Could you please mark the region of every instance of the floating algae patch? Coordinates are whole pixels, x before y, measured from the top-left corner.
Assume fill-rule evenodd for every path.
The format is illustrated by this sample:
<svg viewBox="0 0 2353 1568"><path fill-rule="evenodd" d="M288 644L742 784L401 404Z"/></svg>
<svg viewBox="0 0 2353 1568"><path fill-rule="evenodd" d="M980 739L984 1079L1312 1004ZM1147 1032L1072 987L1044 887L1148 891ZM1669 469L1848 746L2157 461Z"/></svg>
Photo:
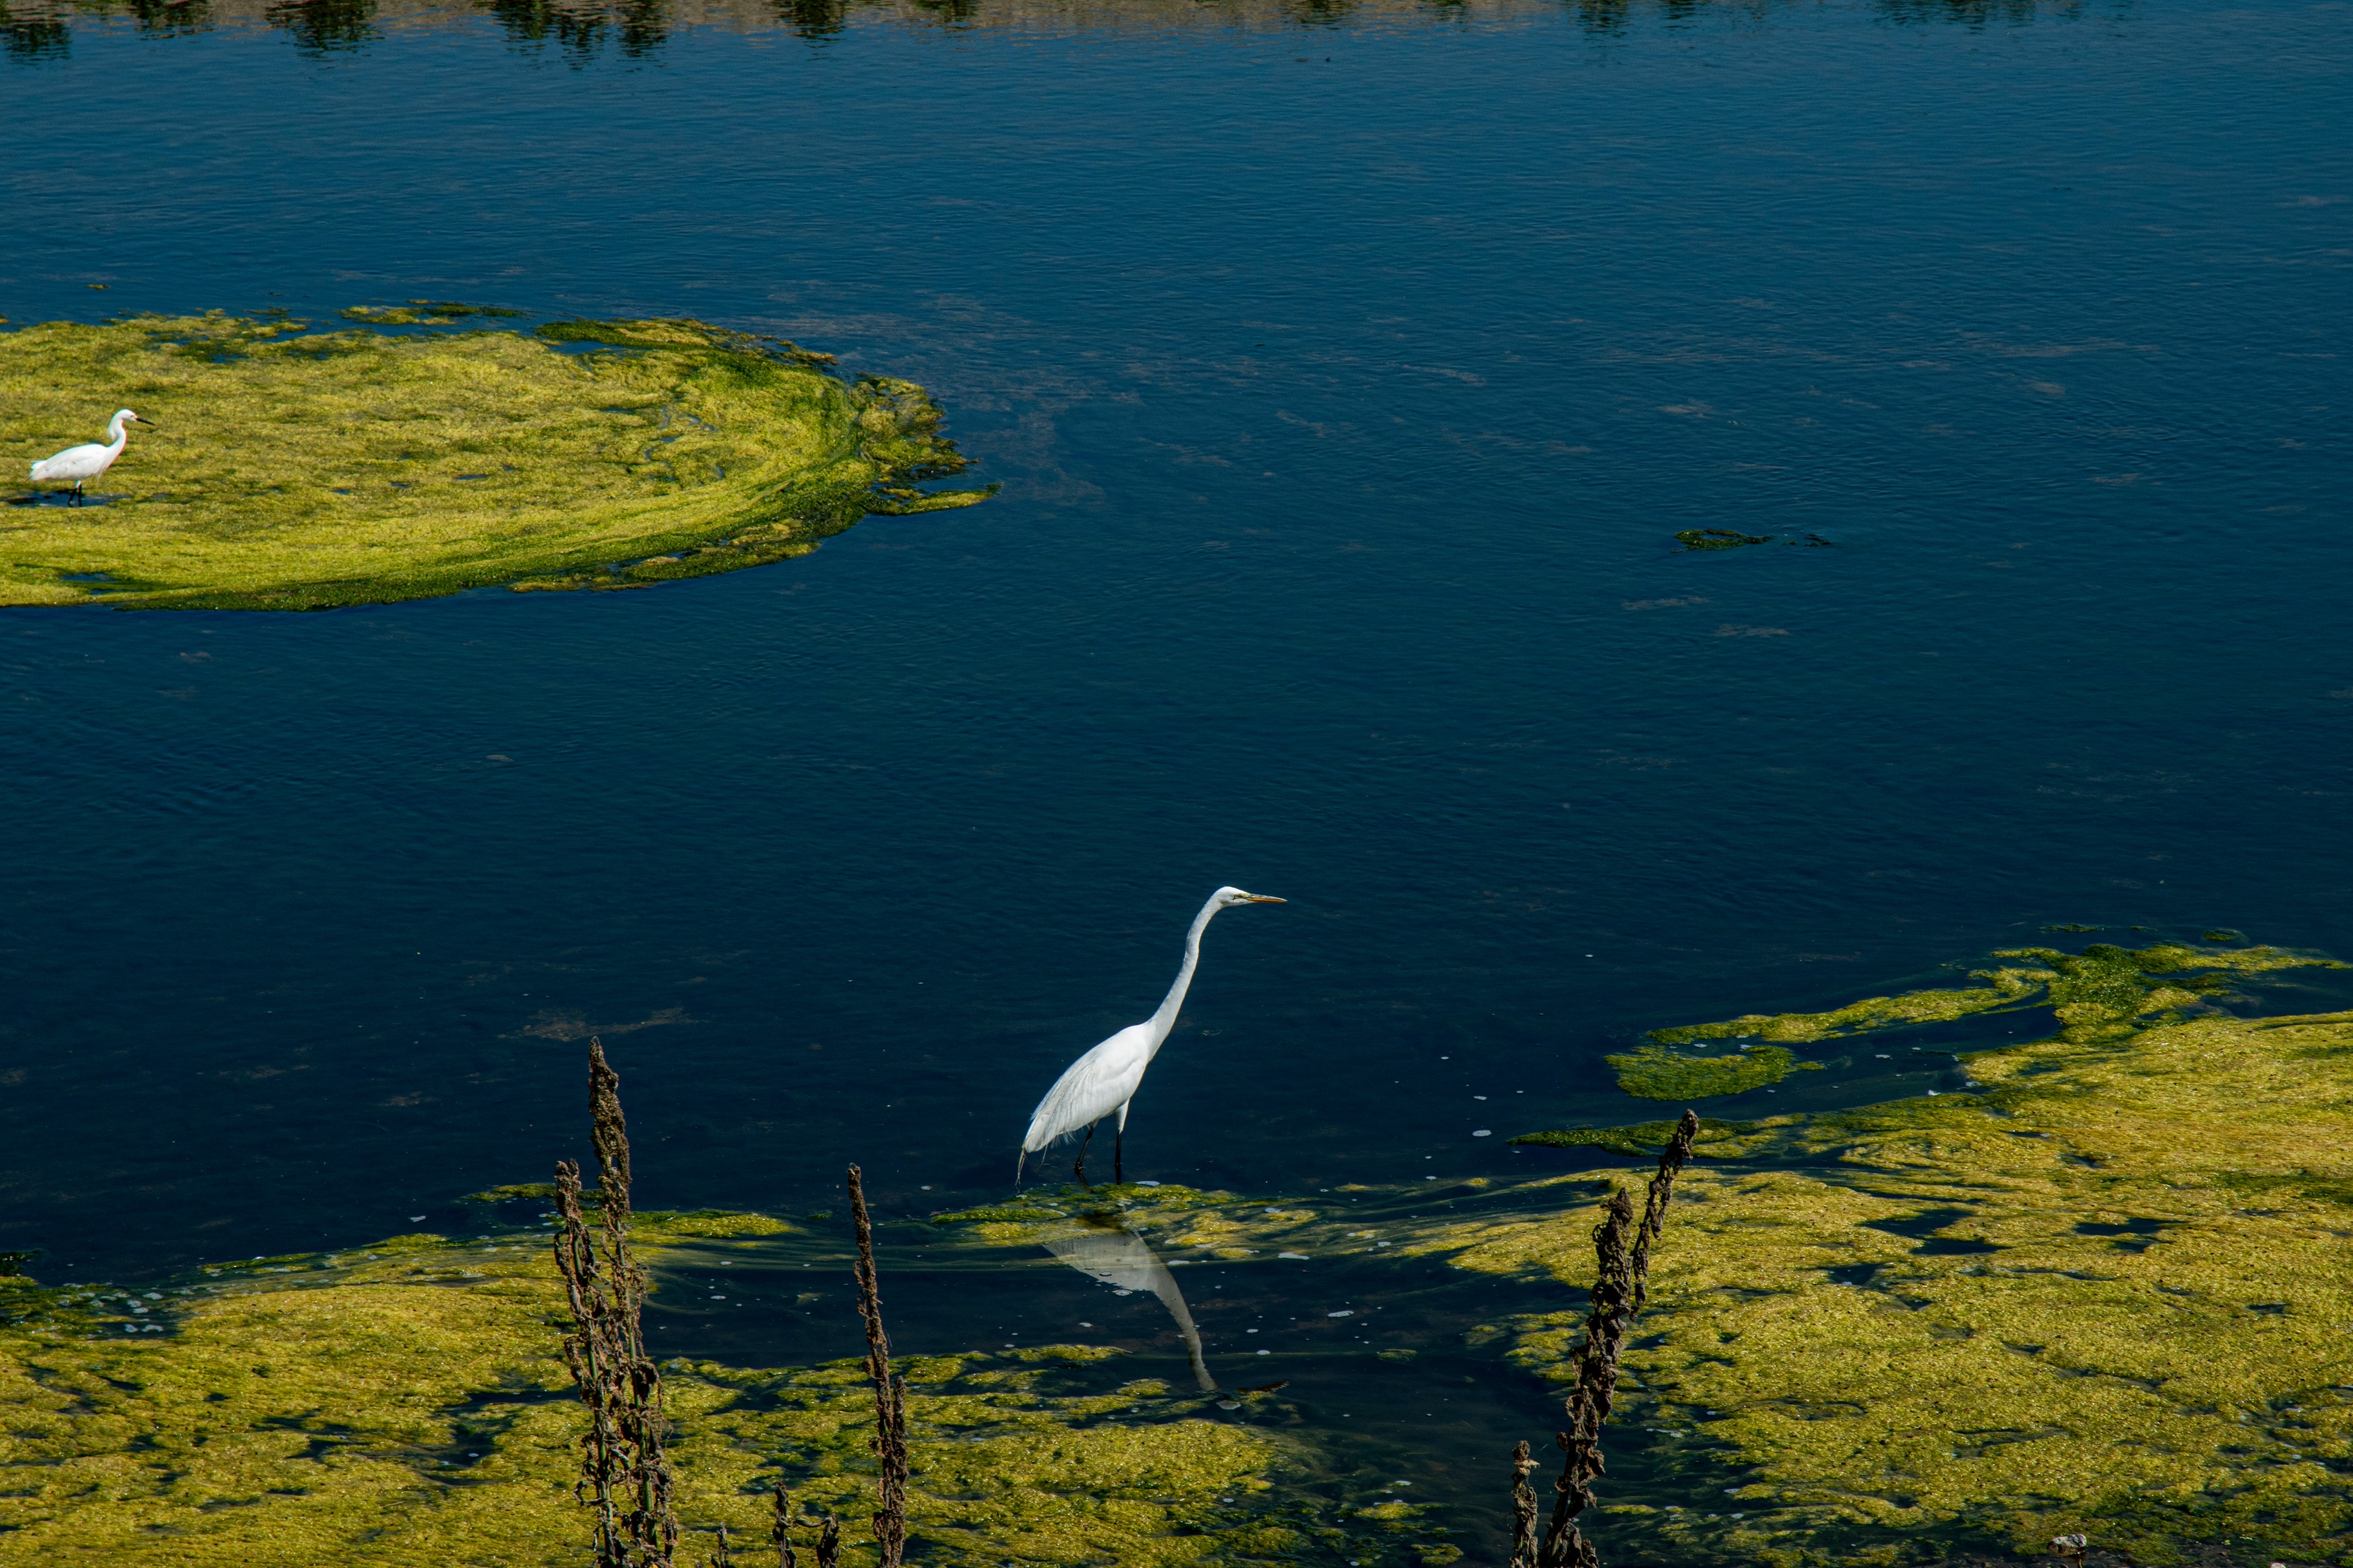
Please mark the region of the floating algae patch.
<svg viewBox="0 0 2353 1568"><path fill-rule="evenodd" d="M331 1256L297 1256L214 1267L153 1291L0 1283L0 1395L7 1405L0 1561L247 1565L575 1564L583 1559L587 1519L572 1494L584 1419L559 1358L565 1308L543 1235L506 1233L471 1243L418 1235ZM1285 1558L1314 1527L1311 1514L1271 1504L1269 1477L1294 1462L1283 1439L1191 1414L1201 1405L1118 1373L1119 1352L1101 1346L909 1358L913 1560L944 1565L1113 1561L1159 1568ZM773 1484L849 1517L849 1561L872 1561L859 1524L872 1506L871 1394L858 1361L776 1372L679 1360L665 1365L681 1519L691 1533L724 1522L742 1539L764 1540ZM666 1253L706 1237L765 1235L764 1215L641 1215L634 1230L659 1275Z"/></svg>
<svg viewBox="0 0 2353 1568"><path fill-rule="evenodd" d="M520 318L526 313L519 310L451 301L413 300L398 305L351 307L337 313L344 319L374 325L451 325L468 318Z"/></svg>
<svg viewBox="0 0 2353 1568"><path fill-rule="evenodd" d="M1989 984L1983 987L1919 990L1897 996L1866 998L1827 1012L1746 1015L1732 1020L1651 1030L1647 1038L1662 1046L1682 1046L1714 1039L1757 1037L1768 1042L1809 1043L1907 1025L1950 1021L1975 1014L2034 1005L2041 1000L2045 972L2006 970L1978 972Z"/></svg>
<svg viewBox="0 0 2353 1568"><path fill-rule="evenodd" d="M1686 552L1732 549L1771 542L1772 536L1756 536L1731 530L1710 528L1678 531L1673 536Z"/></svg>
<svg viewBox="0 0 2353 1568"><path fill-rule="evenodd" d="M2353 1563L2353 1013L2255 1020L2183 1011L2162 977L2198 968L2258 970L2316 962L2263 948L2206 955L2164 948L2005 954L2043 961L2065 1008L2086 1008L2052 1037L1962 1056L1978 1091L1774 1121L1739 1158L1687 1171L1658 1249L1614 1457L1605 1554L1797 1564L1926 1560L1954 1547L2038 1553L2055 1533L2085 1531L2096 1545L2155 1563L2188 1561L2200 1543L2262 1543L2269 1555ZM1618 1172L1558 1177L1562 1207L1460 1225L1415 1244L1476 1271L1590 1278L1590 1192ZM1564 1379L1575 1314L1560 1310L1495 1323L1521 1363Z"/></svg>
<svg viewBox="0 0 2353 1568"><path fill-rule="evenodd" d="M1783 1046L1759 1044L1720 1057L1687 1056L1668 1046L1646 1043L1630 1053L1611 1055L1604 1059L1617 1070L1620 1089L1642 1099L1682 1100L1736 1094L1778 1083L1794 1070L1821 1070L1821 1064L1798 1061L1792 1052Z"/></svg>
<svg viewBox="0 0 2353 1568"><path fill-rule="evenodd" d="M414 330L492 313L488 308L422 301L356 310L364 324L322 332L276 318L139 316L99 326L58 321L0 332L0 460L21 465L93 437L118 405L151 417L91 494L102 506L17 505L0 511L0 605L107 604L127 607L309 609L426 597L495 584L523 589L628 589L797 556L870 513L909 513L972 504L988 491L924 489L965 467L923 389L898 380L827 374L826 357L687 321L556 323L540 331Z"/></svg>
<svg viewBox="0 0 2353 1568"><path fill-rule="evenodd" d="M1972 1015L2049 1005L2073 1033L2128 1028L2132 1021L2196 1002L2204 994L2229 988L2231 974L2257 974L2300 967L2344 968L2345 964L2263 946L2211 952L2166 942L2137 950L2095 942L2076 955L2043 946L1997 951L1992 957L2028 962L1971 972L1970 978L1986 982L1978 987L1923 989L1894 996L1870 997L1822 1013L1747 1014L1731 1020L1651 1030L1647 1039L1669 1047L1713 1039L1756 1037L1767 1042L1810 1043L1909 1025L1953 1021ZM2189 976L2168 984L2156 978L2165 975Z"/></svg>

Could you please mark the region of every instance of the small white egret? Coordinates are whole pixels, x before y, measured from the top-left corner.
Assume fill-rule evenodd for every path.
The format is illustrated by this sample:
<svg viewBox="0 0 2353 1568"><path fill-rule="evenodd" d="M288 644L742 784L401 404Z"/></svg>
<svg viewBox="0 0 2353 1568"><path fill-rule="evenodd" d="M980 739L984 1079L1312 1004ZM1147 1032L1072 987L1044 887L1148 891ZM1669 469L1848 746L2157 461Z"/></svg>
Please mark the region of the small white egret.
<svg viewBox="0 0 2353 1568"><path fill-rule="evenodd" d="M1036 1108L1017 1162L1017 1181L1028 1153L1041 1151L1064 1135L1085 1131L1073 1170L1084 1185L1083 1160L1096 1122L1115 1110L1114 1179L1123 1180L1122 1158L1124 1125L1130 1102L1149 1064L1172 1030L1196 970L1202 935L1210 920L1223 910L1250 903L1282 903L1282 899L1255 895L1228 885L1212 893L1191 924L1179 973L1155 1014L1147 1021L1124 1028L1096 1045L1066 1069Z"/></svg>
<svg viewBox="0 0 2353 1568"><path fill-rule="evenodd" d="M29 476L37 483L72 482L72 504L81 505L85 482L101 477L123 452L127 443L126 423L154 424L127 408L117 410L107 428L107 444L87 444L70 447L32 464Z"/></svg>

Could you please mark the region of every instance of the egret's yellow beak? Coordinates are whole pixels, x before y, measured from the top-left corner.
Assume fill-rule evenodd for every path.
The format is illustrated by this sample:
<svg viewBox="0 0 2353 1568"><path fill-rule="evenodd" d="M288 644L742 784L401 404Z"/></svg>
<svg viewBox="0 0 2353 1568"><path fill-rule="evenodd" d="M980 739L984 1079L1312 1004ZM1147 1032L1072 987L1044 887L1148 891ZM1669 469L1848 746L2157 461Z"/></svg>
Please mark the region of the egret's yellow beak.
<svg viewBox="0 0 2353 1568"><path fill-rule="evenodd" d="M1277 897L1251 895L1249 901L1280 903L1288 901Z"/></svg>

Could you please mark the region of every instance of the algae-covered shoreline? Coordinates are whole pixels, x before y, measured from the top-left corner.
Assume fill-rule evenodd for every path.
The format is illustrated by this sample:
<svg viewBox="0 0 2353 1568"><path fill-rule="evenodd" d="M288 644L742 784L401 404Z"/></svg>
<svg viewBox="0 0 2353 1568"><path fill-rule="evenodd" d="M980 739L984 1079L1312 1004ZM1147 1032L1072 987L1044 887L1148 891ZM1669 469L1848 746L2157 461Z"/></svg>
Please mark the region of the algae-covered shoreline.
<svg viewBox="0 0 2353 1568"><path fill-rule="evenodd" d="M101 604L121 608L316 609L436 596L478 587L611 590L739 569L804 553L871 513L901 514L969 506L989 491L925 489L966 467L923 389L893 378L829 374L826 356L686 320L551 322L533 331L480 323L512 313L423 300L412 306L353 310L332 331L264 318L132 316L98 326L58 321L0 331L0 459L19 466L92 435L117 405L153 419L91 491L103 505L15 504L0 510L0 605Z"/></svg>
<svg viewBox="0 0 2353 1568"><path fill-rule="evenodd" d="M1661 1554L1734 1557L1778 1564L1914 1561L1962 1548L2035 1555L2054 1534L2080 1531L2145 1563L2180 1562L2197 1544L2260 1543L2304 1561L2353 1559L2353 1012L2243 1019L2205 999L2251 976L2329 962L2267 949L2094 946L2079 954L2017 949L1984 988L1869 999L1828 1014L1758 1016L1653 1034L1653 1040L1825 1039L2049 999L2063 1026L2054 1036L1958 1056L1977 1089L1827 1113L1715 1124L1679 1197L1675 1228L1658 1250L1644 1343L1630 1354L1648 1485L1613 1498L1623 1535ZM1575 1230L1541 1218L1504 1217L1452 1227L1417 1244L1471 1269L1572 1279L1584 1265ZM1555 1311L1497 1322L1489 1331L1522 1365L1560 1377L1569 1317ZM1637 1150L1663 1142L1664 1123L1527 1140ZM1551 1178L1573 1193L1608 1178L1591 1171Z"/></svg>
<svg viewBox="0 0 2353 1568"><path fill-rule="evenodd" d="M1593 1532L1606 1562L1894 1565L1968 1553L2028 1559L2070 1531L2141 1563L2353 1561L2353 1013L2238 1017L2180 980L2210 974L2238 987L2316 960L2275 949L2101 948L1999 954L2016 982L1656 1031L1653 1042L1774 1037L1802 1046L2058 992L2059 1032L1959 1057L1976 1088L1820 1113L1705 1122L1652 1260L1649 1305L1630 1344ZM582 1524L567 1489L579 1420L554 1351L564 1322L533 1185L480 1194L480 1235L395 1237L364 1249L224 1265L138 1292L0 1280L8 1409L0 1556L121 1562L375 1563L572 1561ZM1394 1495L1340 1500L1323 1484L1345 1426L1298 1391L1195 1387L1108 1344L1067 1342L911 1357L913 1562L1189 1564L1335 1561L1425 1568L1478 1552L1487 1521ZM1378 1376L1452 1381L1481 1358L1520 1369L1527 1427L1543 1423L1583 1299L1596 1200L1627 1172L1604 1166L1507 1180L1278 1195L1148 1184L1046 1190L892 1226L883 1267L1050 1268L1156 1292L1185 1324L1171 1267L1194 1295L1272 1270L1340 1269L1359 1292L1461 1281L1456 1341L1410 1355L1347 1349ZM759 1369L700 1356L664 1363L689 1539L722 1521L756 1540L770 1486L849 1511L872 1483L872 1402L857 1362ZM698 1305L692 1277L820 1280L847 1262L830 1221L709 1213L638 1215L639 1237L675 1309ZM1662 1142L1670 1122L1636 1122L1550 1140L1633 1155ZM1307 1363L1250 1359L1230 1336L1208 1356L1218 1383ZM1492 1434L1499 1521L1516 1429Z"/></svg>

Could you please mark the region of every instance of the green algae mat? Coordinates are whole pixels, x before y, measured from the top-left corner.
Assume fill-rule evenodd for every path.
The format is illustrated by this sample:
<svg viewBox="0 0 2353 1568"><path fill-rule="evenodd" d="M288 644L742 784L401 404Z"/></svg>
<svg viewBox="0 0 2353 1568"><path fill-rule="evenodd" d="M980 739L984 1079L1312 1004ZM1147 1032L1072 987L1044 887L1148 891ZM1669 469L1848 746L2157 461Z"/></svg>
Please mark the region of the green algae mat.
<svg viewBox="0 0 2353 1568"><path fill-rule="evenodd" d="M565 1310L544 1237L503 1234L473 1241L434 1236L398 1237L347 1254L276 1258L212 1268L150 1292L16 1285L0 1380L8 1428L0 1440L0 1561L199 1564L575 1564L585 1559L585 1516L572 1491L585 1414L573 1396L557 1349ZM1196 1415L1207 1404L1121 1372L1116 1349L1051 1344L1020 1351L904 1358L916 1481L909 1501L917 1561L936 1563L1119 1562L1151 1568L1286 1557L1314 1526L1269 1506L1267 1479L1293 1459L1276 1437ZM720 1523L746 1542L766 1540L770 1487L781 1475L798 1500L840 1512L852 1562L871 1559L872 1399L861 1361L768 1372L681 1359L664 1367L681 1517L690 1534L680 1562L701 1562ZM722 1256L791 1228L757 1215L644 1215L632 1232L658 1269L685 1247Z"/></svg>
<svg viewBox="0 0 2353 1568"><path fill-rule="evenodd" d="M1691 1053L1768 1040L1797 1055L1932 1023L2047 1007L2056 1032L1958 1055L1972 1088L1832 1111L1707 1121L1654 1258L1651 1298L1629 1350L1596 1535L1606 1563L1893 1566L1968 1555L2045 1559L2052 1536L2076 1531L2141 1563L2353 1563L2353 1013L2251 1016L2252 990L2326 961L2269 948L2159 946L2004 952L1975 984L1653 1031L1651 1045ZM1340 1484L1366 1450L1296 1385L1218 1390L1151 1375L1114 1347L1074 1342L913 1358L913 1561L953 1568L1116 1563L1155 1568L1293 1563L1441 1568L1498 1539L1514 1440L1547 1436L1592 1265L1589 1228L1609 1185L1638 1178L1672 1122L1653 1120L1531 1137L1620 1161L1534 1176L1276 1196L1134 1184L1053 1190L884 1228L883 1272L958 1259L1080 1271L1166 1301L1259 1288L1378 1301L1384 1289L1457 1293L1461 1311L1416 1352L1335 1347L1345 1388L1370 1377L1458 1384L1482 1366L1509 1384L1521 1420L1445 1458L1496 1470L1493 1501L1437 1506ZM564 1310L536 1219L494 1224L543 1189L483 1193L484 1235L398 1237L360 1250L226 1264L138 1291L0 1279L0 1561L314 1565L576 1563L586 1531L569 1488L582 1419L555 1353ZM862 1524L873 1482L871 1396L857 1362L766 1370L689 1359L667 1363L689 1562L702 1562L715 1524L760 1542L775 1484ZM824 1282L847 1268L839 1227L751 1215L639 1215L667 1310L699 1310L693 1274ZM1229 1338L1209 1370L1298 1376L1299 1362L1245 1360ZM1369 1476L1412 1476L1436 1447L1403 1447Z"/></svg>
<svg viewBox="0 0 2353 1568"><path fill-rule="evenodd" d="M16 478L17 504L0 509L0 605L104 604L125 608L311 609L428 597L493 584L523 590L641 587L800 555L871 513L906 513L971 505L988 491L924 489L965 467L923 389L900 380L828 374L827 356L683 320L554 322L532 331L480 323L503 314L452 303L347 310L348 324L315 332L301 322L228 317L132 317L99 326L56 321L0 331L0 458ZM83 507L27 503L31 461L96 437L121 405L148 417Z"/></svg>
<svg viewBox="0 0 2353 1568"><path fill-rule="evenodd" d="M1827 1014L1760 1015L1652 1035L1661 1047L1725 1039L1824 1041L2041 1002L2056 1013L2056 1036L1959 1056L1977 1089L1820 1115L1708 1123L1654 1258L1651 1303L1636 1331L1623 1442L1642 1481L1609 1500L1620 1552L1797 1563L1915 1561L1952 1546L2041 1555L2054 1534L2084 1531L2097 1546L2161 1563L2232 1542L2303 1561L2353 1562L2353 1013L2242 1019L2207 1000L2256 976L2323 962L2275 951L2094 946L2079 954L2018 949L1978 987L1869 999ZM1593 1266L1582 1231L1546 1215L1504 1212L1426 1236L1416 1246L1472 1269L1580 1281ZM1561 1378L1573 1315L1554 1311L1488 1326L1523 1365ZM1671 1122L1613 1130L1626 1152L1663 1143ZM1613 1146L1609 1130L1575 1129L1527 1141ZM1608 1178L1583 1172L1554 1178L1565 1194Z"/></svg>

